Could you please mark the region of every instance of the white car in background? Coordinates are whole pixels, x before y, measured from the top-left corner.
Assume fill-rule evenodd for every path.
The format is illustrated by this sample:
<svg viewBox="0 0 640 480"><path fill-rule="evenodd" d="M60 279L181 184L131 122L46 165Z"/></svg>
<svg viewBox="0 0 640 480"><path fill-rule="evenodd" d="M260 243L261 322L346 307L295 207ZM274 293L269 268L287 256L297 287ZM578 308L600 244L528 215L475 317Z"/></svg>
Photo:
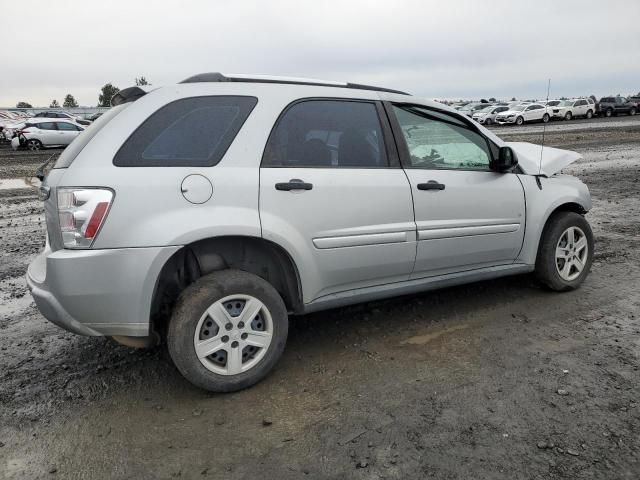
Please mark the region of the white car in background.
<svg viewBox="0 0 640 480"><path fill-rule="evenodd" d="M68 121L54 121L47 119L42 120L33 118L29 120L11 141L12 148L15 150L21 147L25 147L31 150L39 150L45 147L67 146L84 130L84 126Z"/></svg>
<svg viewBox="0 0 640 480"><path fill-rule="evenodd" d="M488 106L472 114L472 119L483 125L490 125L496 122L496 116L500 113L509 110L509 106Z"/></svg>
<svg viewBox="0 0 640 480"><path fill-rule="evenodd" d="M549 111L553 118L557 118L561 119L570 120L575 117L585 117L589 119L592 118L596 110L595 103L592 98L580 98L578 99L573 99L561 101L557 106L550 107Z"/></svg>
<svg viewBox="0 0 640 480"><path fill-rule="evenodd" d="M461 107L458 111L463 114L471 118L472 118L473 114L489 105L488 103L476 102L472 102Z"/></svg>
<svg viewBox="0 0 640 480"><path fill-rule="evenodd" d="M512 107L508 110L500 113L496 116L496 122L500 124L512 124L521 125L526 122L541 121L546 123L550 120L550 116L545 106L538 103L534 103L532 104L522 104Z"/></svg>

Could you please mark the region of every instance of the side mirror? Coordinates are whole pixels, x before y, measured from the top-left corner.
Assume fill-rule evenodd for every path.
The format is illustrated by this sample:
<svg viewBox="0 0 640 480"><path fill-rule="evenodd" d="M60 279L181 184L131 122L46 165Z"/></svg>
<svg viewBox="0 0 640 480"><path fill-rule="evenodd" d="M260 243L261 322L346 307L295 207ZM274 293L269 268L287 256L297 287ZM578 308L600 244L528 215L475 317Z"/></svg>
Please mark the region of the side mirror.
<svg viewBox="0 0 640 480"><path fill-rule="evenodd" d="M504 146L500 147L497 161L494 170L501 172L507 172L511 170L518 165L518 161L517 157L515 153L511 148L512 147Z"/></svg>

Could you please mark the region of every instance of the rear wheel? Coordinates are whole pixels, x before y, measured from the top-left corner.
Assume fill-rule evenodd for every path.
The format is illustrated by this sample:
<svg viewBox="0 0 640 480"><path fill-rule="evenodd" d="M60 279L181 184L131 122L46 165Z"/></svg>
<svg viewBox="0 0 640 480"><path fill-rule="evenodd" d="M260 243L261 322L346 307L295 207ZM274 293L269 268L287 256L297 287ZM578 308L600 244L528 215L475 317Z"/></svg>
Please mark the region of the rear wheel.
<svg viewBox="0 0 640 480"><path fill-rule="evenodd" d="M42 149L43 147L42 143L39 140L35 139L29 139L26 144L28 149L34 151L36 151Z"/></svg>
<svg viewBox="0 0 640 480"><path fill-rule="evenodd" d="M542 118L543 123L548 123L550 119L549 115L546 113L545 113Z"/></svg>
<svg viewBox="0 0 640 480"><path fill-rule="evenodd" d="M587 119L591 119L593 116L593 112L592 110L588 110L586 116Z"/></svg>
<svg viewBox="0 0 640 480"><path fill-rule="evenodd" d="M636 108L634 107L633 106L630 110L629 114L632 116L634 116L636 113Z"/></svg>
<svg viewBox="0 0 640 480"><path fill-rule="evenodd" d="M288 333L288 316L283 300L274 288L262 278L246 272L234 270L224 270L202 277L185 289L179 298L168 329L167 340L169 352L177 368L185 378L198 387L215 392L230 392L246 388L258 382L270 372L282 354Z"/></svg>
<svg viewBox="0 0 640 480"><path fill-rule="evenodd" d="M566 111L565 117L564 115L565 120L571 120L572 118L572 113L573 112L569 111L567 113Z"/></svg>
<svg viewBox="0 0 640 480"><path fill-rule="evenodd" d="M516 120L516 124L519 126L523 125L524 122L524 118L522 116L518 116Z"/></svg>
<svg viewBox="0 0 640 480"><path fill-rule="evenodd" d="M540 281L553 290L560 291L572 290L580 286L588 274L592 263L594 247L593 235L589 224L583 216L573 212L559 212L551 216L545 228L541 239L536 262L536 275Z"/></svg>

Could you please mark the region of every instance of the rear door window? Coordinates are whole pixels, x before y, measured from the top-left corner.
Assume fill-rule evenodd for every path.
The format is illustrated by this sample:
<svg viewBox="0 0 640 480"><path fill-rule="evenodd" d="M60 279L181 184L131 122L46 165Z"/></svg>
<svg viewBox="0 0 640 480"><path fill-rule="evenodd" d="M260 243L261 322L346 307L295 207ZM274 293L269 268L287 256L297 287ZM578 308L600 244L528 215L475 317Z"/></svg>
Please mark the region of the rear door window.
<svg viewBox="0 0 640 480"><path fill-rule="evenodd" d="M262 162L262 167L383 168L389 166L381 123L375 103L366 101L342 100L314 100L300 101L290 107L283 113L269 139Z"/></svg>
<svg viewBox="0 0 640 480"><path fill-rule="evenodd" d="M35 124L36 127L42 130L57 130L55 122L43 122Z"/></svg>
<svg viewBox="0 0 640 480"><path fill-rule="evenodd" d="M79 131L80 129L74 125L70 123L66 122L57 122L57 124L58 130L73 131Z"/></svg>
<svg viewBox="0 0 640 480"><path fill-rule="evenodd" d="M113 163L117 166L145 167L150 166L214 166L221 160L258 100L254 97L236 96L207 96L181 99L165 105L149 117L129 138L115 155Z"/></svg>

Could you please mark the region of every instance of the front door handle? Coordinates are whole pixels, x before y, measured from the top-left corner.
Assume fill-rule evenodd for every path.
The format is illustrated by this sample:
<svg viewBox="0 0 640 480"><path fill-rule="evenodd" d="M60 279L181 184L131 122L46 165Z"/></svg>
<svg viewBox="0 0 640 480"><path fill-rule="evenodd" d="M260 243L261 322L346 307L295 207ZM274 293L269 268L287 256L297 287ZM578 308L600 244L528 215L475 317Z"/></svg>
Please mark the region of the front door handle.
<svg viewBox="0 0 640 480"><path fill-rule="evenodd" d="M276 190L283 191L306 190L310 190L313 188L313 184L304 182L303 180L297 179L292 179L288 182L276 183L275 186Z"/></svg>
<svg viewBox="0 0 640 480"><path fill-rule="evenodd" d="M438 182L434 180L430 180L426 183L419 183L417 186L418 190L443 190L445 189L445 185Z"/></svg>

